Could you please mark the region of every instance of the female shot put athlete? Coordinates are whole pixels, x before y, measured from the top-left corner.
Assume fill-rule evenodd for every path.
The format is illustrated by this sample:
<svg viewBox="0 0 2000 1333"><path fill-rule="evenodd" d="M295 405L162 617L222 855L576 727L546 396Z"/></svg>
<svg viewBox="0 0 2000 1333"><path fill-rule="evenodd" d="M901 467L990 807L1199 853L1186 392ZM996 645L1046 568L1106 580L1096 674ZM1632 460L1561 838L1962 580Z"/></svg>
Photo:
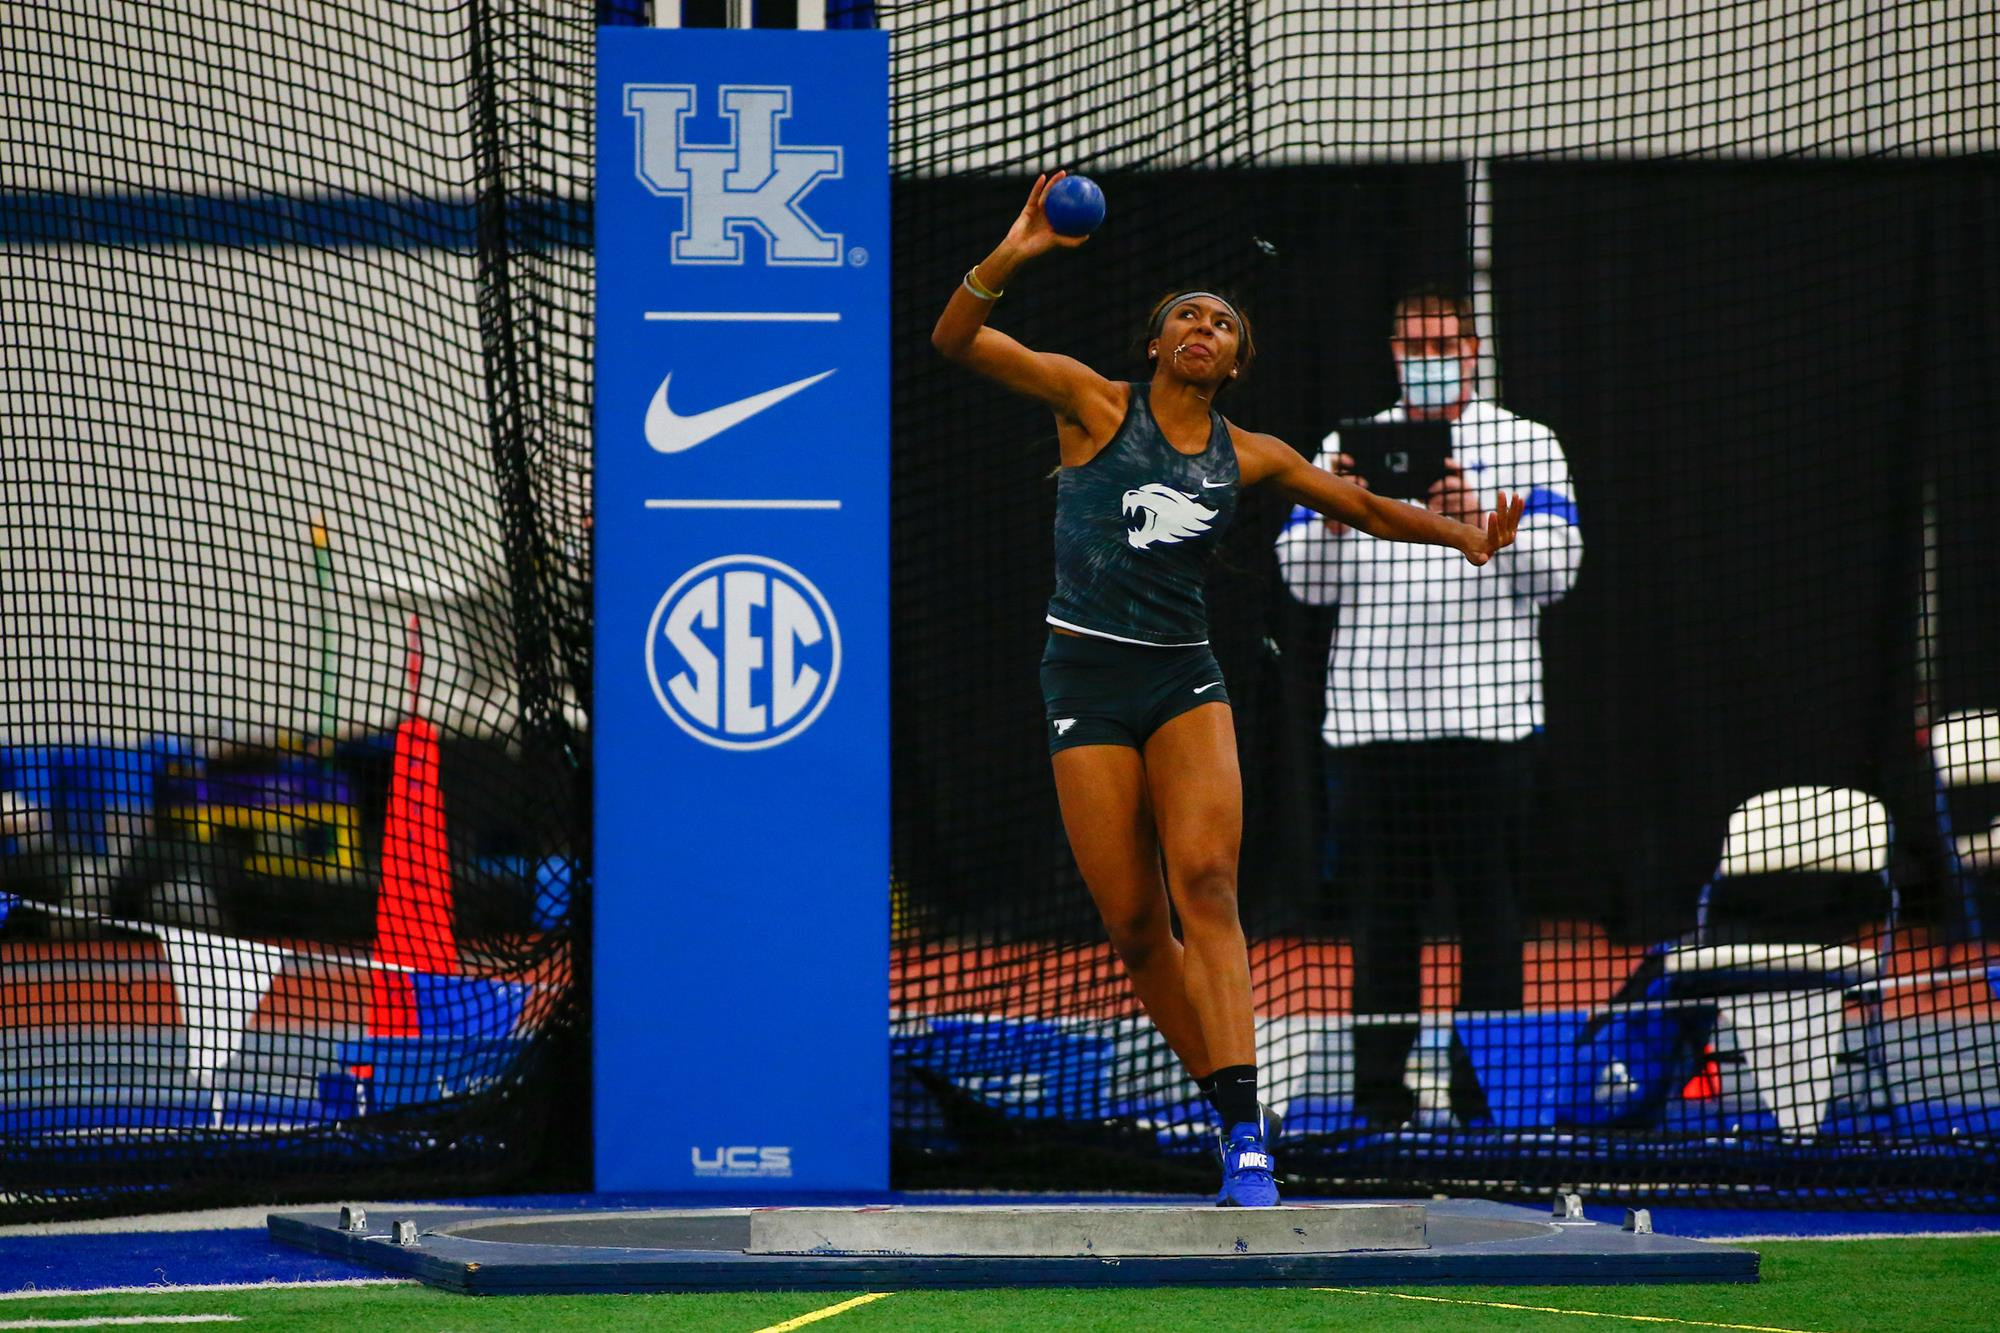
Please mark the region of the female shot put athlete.
<svg viewBox="0 0 2000 1333"><path fill-rule="evenodd" d="M1222 296L1200 290L1175 294L1154 307L1147 330L1148 382L1119 383L1066 356L1038 352L984 325L993 304L1021 266L1052 249L1083 243L1052 231L1040 204L1059 173L1039 179L1001 244L970 270L936 324L931 341L943 355L1053 409L1062 457L1055 524L1056 578L1047 618L1052 629L1041 667L1054 774L1068 840L1114 946L1149 1016L1212 1103L1221 1121L1224 1171L1218 1205L1260 1206L1278 1203L1270 1141L1277 1132L1258 1100L1250 977L1236 894L1242 795L1231 707L1208 641L1203 584L1212 553L1243 488L1268 483L1287 498L1378 537L1454 547L1476 566L1513 541L1523 501L1506 495L1478 527L1378 496L1312 465L1280 439L1239 428L1216 412L1213 399L1253 360L1252 333L1241 311ZM1184 945L1170 929L1169 896L1181 919Z"/></svg>

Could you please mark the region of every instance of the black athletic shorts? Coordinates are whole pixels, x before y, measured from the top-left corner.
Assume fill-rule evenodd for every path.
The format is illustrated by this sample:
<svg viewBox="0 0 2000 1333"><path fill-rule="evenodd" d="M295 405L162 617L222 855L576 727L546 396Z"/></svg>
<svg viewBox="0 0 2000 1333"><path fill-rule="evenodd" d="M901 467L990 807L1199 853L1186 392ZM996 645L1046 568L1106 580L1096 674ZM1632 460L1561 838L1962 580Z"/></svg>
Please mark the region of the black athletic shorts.
<svg viewBox="0 0 2000 1333"><path fill-rule="evenodd" d="M1139 749L1165 723L1196 706L1229 700L1220 669L1207 645L1173 648L1126 644L1098 638L1050 633L1040 669L1051 754L1073 746L1111 744Z"/></svg>

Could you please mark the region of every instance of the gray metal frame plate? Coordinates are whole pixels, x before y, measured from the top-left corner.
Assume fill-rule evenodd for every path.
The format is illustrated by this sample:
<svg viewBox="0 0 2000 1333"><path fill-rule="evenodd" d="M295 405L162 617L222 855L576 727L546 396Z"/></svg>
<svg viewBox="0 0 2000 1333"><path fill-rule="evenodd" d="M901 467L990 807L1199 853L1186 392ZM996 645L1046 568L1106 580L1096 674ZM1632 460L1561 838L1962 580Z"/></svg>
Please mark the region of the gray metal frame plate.
<svg viewBox="0 0 2000 1333"><path fill-rule="evenodd" d="M807 1255L746 1253L755 1209L571 1212L499 1211L481 1214L414 1209L372 1217L363 1232L342 1232L337 1211L272 1214L267 1227L274 1240L467 1293L724 1291L774 1289L840 1290L980 1287L1236 1285L1612 1284L1678 1282L1755 1282L1759 1260L1754 1251L1654 1234L1640 1235L1585 1221L1556 1221L1534 1210L1477 1200L1425 1204L1429 1245L1422 1249L1136 1257L817 1253ZM390 1235L396 1220L415 1222L417 1243L398 1246ZM1277 1218L1323 1210L1288 1207L1240 1213ZM1189 1204L1186 1213L1220 1211Z"/></svg>

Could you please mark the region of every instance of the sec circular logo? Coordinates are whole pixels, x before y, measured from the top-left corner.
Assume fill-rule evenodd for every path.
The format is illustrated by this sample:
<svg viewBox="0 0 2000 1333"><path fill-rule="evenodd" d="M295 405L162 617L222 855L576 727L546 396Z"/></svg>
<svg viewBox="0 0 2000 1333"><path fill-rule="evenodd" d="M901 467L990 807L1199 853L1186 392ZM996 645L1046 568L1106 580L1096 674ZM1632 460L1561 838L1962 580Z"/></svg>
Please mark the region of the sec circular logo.
<svg viewBox="0 0 2000 1333"><path fill-rule="evenodd" d="M646 666L653 693L663 710L686 733L705 744L729 750L756 750L785 743L813 724L833 694L840 672L841 646L838 624L826 599L810 580L786 564L766 557L740 554L713 558L681 574L658 602L647 627Z"/></svg>

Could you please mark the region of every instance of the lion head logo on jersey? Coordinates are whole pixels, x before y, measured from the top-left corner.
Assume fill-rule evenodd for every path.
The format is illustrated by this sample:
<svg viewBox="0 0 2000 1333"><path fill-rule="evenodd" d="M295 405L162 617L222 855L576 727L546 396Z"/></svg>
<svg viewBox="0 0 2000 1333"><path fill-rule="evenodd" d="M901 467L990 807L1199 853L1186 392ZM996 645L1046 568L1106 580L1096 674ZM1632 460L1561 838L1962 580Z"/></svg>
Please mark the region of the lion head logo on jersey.
<svg viewBox="0 0 2000 1333"><path fill-rule="evenodd" d="M1156 543L1172 544L1205 533L1219 512L1199 503L1195 496L1178 491L1164 484L1154 483L1124 492L1121 510L1128 521L1127 540L1132 547L1143 550Z"/></svg>

